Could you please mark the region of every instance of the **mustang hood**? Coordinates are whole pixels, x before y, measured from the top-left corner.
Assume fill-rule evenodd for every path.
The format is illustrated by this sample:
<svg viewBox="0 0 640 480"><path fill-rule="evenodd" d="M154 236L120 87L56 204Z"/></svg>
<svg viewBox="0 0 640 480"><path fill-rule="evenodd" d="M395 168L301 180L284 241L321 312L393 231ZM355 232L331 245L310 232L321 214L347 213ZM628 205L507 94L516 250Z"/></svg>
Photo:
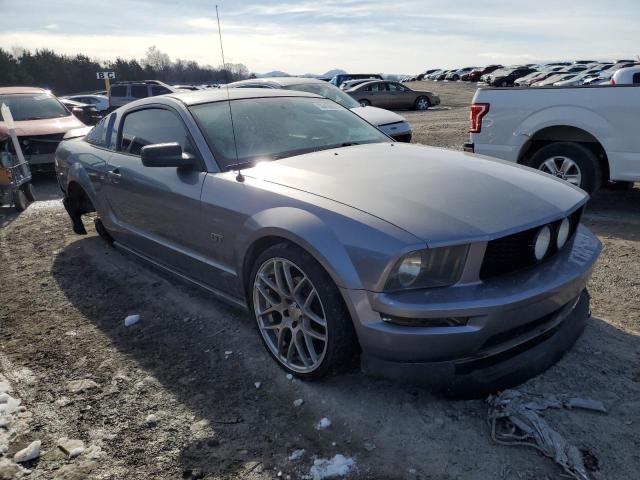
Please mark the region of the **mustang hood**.
<svg viewBox="0 0 640 480"><path fill-rule="evenodd" d="M405 118L391 111L374 107L368 106L366 107L355 107L351 109L356 114L370 123L377 126L400 122L406 122Z"/></svg>
<svg viewBox="0 0 640 480"><path fill-rule="evenodd" d="M423 240L431 246L491 239L558 219L585 202L588 197L583 191L545 174L507 162L465 153L414 145L382 143L349 147L318 152L265 163L244 171L247 176L307 192L339 202L368 213L395 225Z"/></svg>

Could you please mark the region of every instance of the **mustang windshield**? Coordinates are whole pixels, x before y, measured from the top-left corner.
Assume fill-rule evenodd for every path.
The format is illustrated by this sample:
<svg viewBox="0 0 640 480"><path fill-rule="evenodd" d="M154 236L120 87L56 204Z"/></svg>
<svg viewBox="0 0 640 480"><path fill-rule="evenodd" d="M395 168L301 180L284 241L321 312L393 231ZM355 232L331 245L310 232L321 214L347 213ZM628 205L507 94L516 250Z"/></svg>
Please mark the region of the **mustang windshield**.
<svg viewBox="0 0 640 480"><path fill-rule="evenodd" d="M39 94L20 94L0 95L0 104L4 103L8 106L15 121L24 121L65 117L70 115L69 111L54 97L45 93Z"/></svg>
<svg viewBox="0 0 640 480"><path fill-rule="evenodd" d="M322 98L294 97L273 97L244 99L196 105L192 106L191 110L218 162L223 169L235 164L249 163L260 160L273 160L311 152L358 144L390 142L388 137L355 114L330 100ZM230 108L232 112L234 129L231 122Z"/></svg>

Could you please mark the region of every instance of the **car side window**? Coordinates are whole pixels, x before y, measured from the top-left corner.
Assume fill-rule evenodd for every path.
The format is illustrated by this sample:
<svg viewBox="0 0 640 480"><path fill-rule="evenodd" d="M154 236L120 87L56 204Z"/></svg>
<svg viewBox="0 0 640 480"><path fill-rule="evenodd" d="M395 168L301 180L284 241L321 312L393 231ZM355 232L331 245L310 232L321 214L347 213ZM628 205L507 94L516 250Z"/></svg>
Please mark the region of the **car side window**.
<svg viewBox="0 0 640 480"><path fill-rule="evenodd" d="M154 96L166 94L171 93L171 90L170 90L165 87L159 85L155 85L151 87L151 95Z"/></svg>
<svg viewBox="0 0 640 480"><path fill-rule="evenodd" d="M128 88L124 85L119 85L117 86L112 86L110 94L114 97L125 97L126 95L126 88Z"/></svg>
<svg viewBox="0 0 640 480"><path fill-rule="evenodd" d="M148 90L147 85L131 85L131 96L134 98L144 98L148 97Z"/></svg>
<svg viewBox="0 0 640 480"><path fill-rule="evenodd" d="M380 83L376 83L371 85L371 90L369 91L376 92L383 92L387 90L386 85L385 83L381 82Z"/></svg>
<svg viewBox="0 0 640 480"><path fill-rule="evenodd" d="M393 92L403 92L407 90L406 88L399 84L393 83L387 83L389 90Z"/></svg>
<svg viewBox="0 0 640 480"><path fill-rule="evenodd" d="M120 134L120 144L118 150L133 155L140 155L144 146L155 144L176 142L181 145L183 152L187 153L196 154L188 133L181 119L174 113L168 110L157 108L149 108L141 110L136 110L124 116Z"/></svg>
<svg viewBox="0 0 640 480"><path fill-rule="evenodd" d="M640 84L640 73L635 73L637 74L634 74L632 81L633 84Z"/></svg>

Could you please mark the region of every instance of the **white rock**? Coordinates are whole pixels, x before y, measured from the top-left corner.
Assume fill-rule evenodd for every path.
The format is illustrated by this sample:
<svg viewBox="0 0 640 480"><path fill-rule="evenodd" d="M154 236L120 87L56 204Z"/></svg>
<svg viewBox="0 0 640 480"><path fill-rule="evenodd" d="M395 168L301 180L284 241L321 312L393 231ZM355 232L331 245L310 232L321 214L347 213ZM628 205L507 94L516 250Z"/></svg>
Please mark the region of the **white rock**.
<svg viewBox="0 0 640 480"><path fill-rule="evenodd" d="M70 451L68 455L69 459L72 459L77 457L82 454L85 450L83 447L77 447Z"/></svg>
<svg viewBox="0 0 640 480"><path fill-rule="evenodd" d="M130 315L125 318L124 323L125 327L129 327L138 323L140 319L140 315L136 314L132 314L134 315Z"/></svg>
<svg viewBox="0 0 640 480"><path fill-rule="evenodd" d="M331 424L332 424L330 419L326 417L324 417L316 424L315 428L318 430L322 430L327 428L331 426Z"/></svg>
<svg viewBox="0 0 640 480"><path fill-rule="evenodd" d="M0 478L5 479L18 479L23 478L23 474L29 472L23 468L5 457L0 460Z"/></svg>
<svg viewBox="0 0 640 480"><path fill-rule="evenodd" d="M7 394L2 394L6 396L3 402L0 402L0 415L10 415L20 410L21 400L14 398Z"/></svg>
<svg viewBox="0 0 640 480"><path fill-rule="evenodd" d="M356 465L354 459L346 457L340 454L336 454L332 459L316 459L310 471L310 475L313 480L322 480L326 478L330 478L347 475L350 471L354 469Z"/></svg>
<svg viewBox="0 0 640 480"><path fill-rule="evenodd" d="M156 425L158 421L157 416L153 414L149 414L145 419L145 423L150 426Z"/></svg>
<svg viewBox="0 0 640 480"><path fill-rule="evenodd" d="M291 374L287 374L286 377L288 380L292 380L293 379L293 375Z"/></svg>
<svg viewBox="0 0 640 480"><path fill-rule="evenodd" d="M296 449L291 453L289 457L288 457L290 461L295 461L301 459L305 452L305 449Z"/></svg>
<svg viewBox="0 0 640 480"><path fill-rule="evenodd" d="M8 393L0 393L0 404L7 404L10 397Z"/></svg>
<svg viewBox="0 0 640 480"><path fill-rule="evenodd" d="M293 406L296 407L301 407L304 402L304 400L302 399L297 399L293 401Z"/></svg>
<svg viewBox="0 0 640 480"><path fill-rule="evenodd" d="M67 382L67 388L70 392L74 393L78 393L95 388L99 386L96 382L90 379L82 379L78 380Z"/></svg>
<svg viewBox="0 0 640 480"><path fill-rule="evenodd" d="M260 389L261 385L261 382L255 382L254 385L256 389Z"/></svg>
<svg viewBox="0 0 640 480"><path fill-rule="evenodd" d="M10 424L9 418L6 416L0 416L0 428L8 429Z"/></svg>
<svg viewBox="0 0 640 480"><path fill-rule="evenodd" d="M23 463L37 458L40 456L41 440L36 440L29 445L25 448L15 453L13 459L15 463Z"/></svg>

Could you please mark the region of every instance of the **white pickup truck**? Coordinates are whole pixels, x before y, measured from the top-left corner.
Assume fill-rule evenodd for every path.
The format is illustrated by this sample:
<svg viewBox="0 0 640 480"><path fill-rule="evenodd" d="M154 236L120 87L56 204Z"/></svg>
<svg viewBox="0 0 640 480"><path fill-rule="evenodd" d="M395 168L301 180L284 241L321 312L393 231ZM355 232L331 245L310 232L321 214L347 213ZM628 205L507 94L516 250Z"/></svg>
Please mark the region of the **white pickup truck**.
<svg viewBox="0 0 640 480"><path fill-rule="evenodd" d="M640 85L528 88L481 88L476 91L471 108L471 142L464 145L465 150L523 164L560 177L592 194L604 181L630 182L640 181Z"/></svg>

